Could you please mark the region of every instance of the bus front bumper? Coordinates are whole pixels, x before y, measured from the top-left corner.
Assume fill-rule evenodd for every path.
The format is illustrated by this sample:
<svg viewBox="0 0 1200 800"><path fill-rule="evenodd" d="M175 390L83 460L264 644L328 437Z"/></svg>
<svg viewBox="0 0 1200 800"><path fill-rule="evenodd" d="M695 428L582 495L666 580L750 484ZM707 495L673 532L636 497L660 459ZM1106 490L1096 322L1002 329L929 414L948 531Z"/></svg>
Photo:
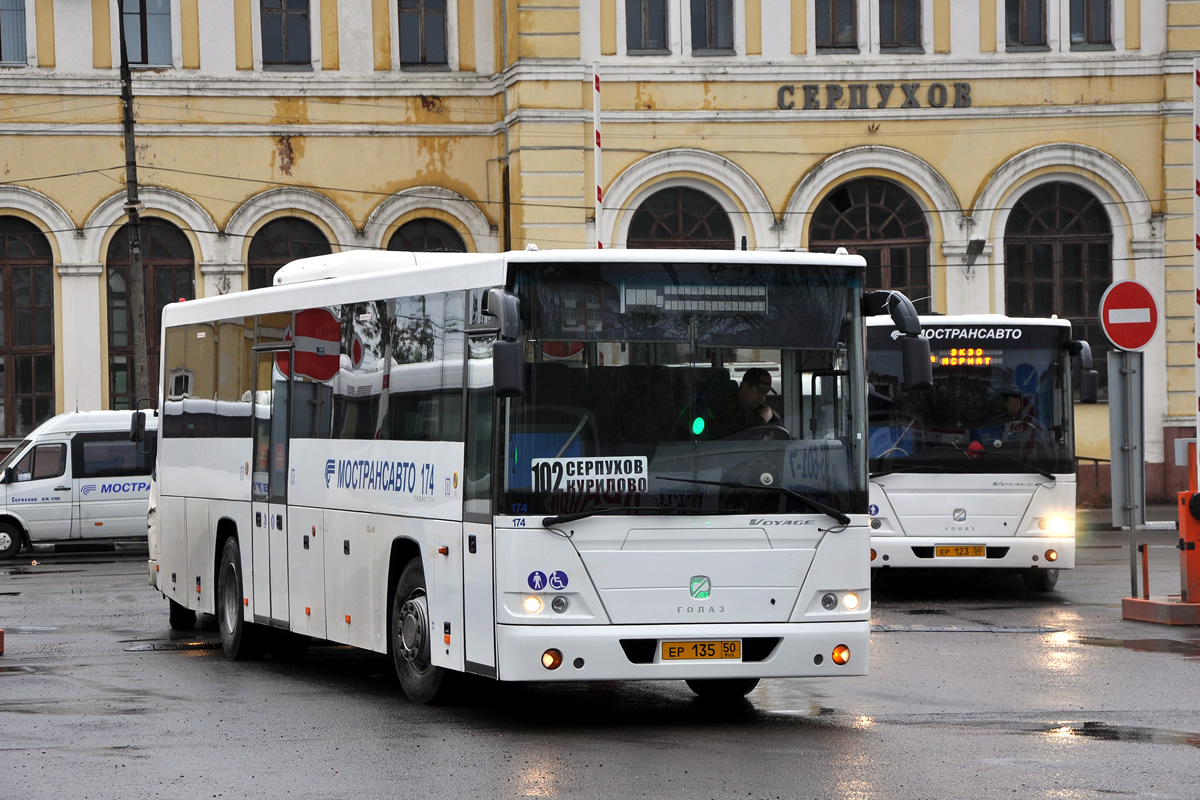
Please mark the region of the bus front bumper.
<svg viewBox="0 0 1200 800"><path fill-rule="evenodd" d="M871 564L872 569L895 568L968 568L1020 570L1032 568L1053 569L1074 569L1076 543L1074 537L935 537L885 536L871 538L872 559ZM1051 561L1047 554L1052 552L1055 558ZM976 548L983 547L982 555Z"/></svg>
<svg viewBox="0 0 1200 800"><path fill-rule="evenodd" d="M714 624L653 626L627 625L527 626L497 625L498 678L511 681L664 680L742 678L862 676L868 674L870 623L865 619L854 621L737 625ZM711 643L716 645L738 641L742 658L666 658L667 652L682 653L680 648L664 649L664 643ZM543 666L543 654L551 649L561 652L561 665L552 670ZM840 645L849 649L849 660L842 664L835 663L834 650Z"/></svg>

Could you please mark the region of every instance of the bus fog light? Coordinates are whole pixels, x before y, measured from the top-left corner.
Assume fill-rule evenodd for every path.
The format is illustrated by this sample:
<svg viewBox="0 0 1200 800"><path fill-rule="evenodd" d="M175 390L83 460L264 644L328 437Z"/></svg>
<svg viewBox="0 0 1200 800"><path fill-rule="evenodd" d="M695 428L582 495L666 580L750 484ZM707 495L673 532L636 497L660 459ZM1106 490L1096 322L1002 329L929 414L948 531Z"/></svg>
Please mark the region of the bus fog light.
<svg viewBox="0 0 1200 800"><path fill-rule="evenodd" d="M831 593L826 593L821 600L822 607L826 610L832 610L836 607L838 602L835 594Z"/></svg>
<svg viewBox="0 0 1200 800"><path fill-rule="evenodd" d="M549 649L543 653L541 660L544 667L549 670L554 670L561 666L563 659L562 653L556 649Z"/></svg>
<svg viewBox="0 0 1200 800"><path fill-rule="evenodd" d="M551 607L554 612L560 614L566 612L569 607L569 600L564 596L559 595L554 597L551 603Z"/></svg>
<svg viewBox="0 0 1200 800"><path fill-rule="evenodd" d="M543 609L544 605L542 599L538 596L532 595L526 597L523 602L523 606L526 613L533 614L539 614Z"/></svg>
<svg viewBox="0 0 1200 800"><path fill-rule="evenodd" d="M843 604L847 610L856 610L860 604L859 596L853 592L848 592L843 598Z"/></svg>
<svg viewBox="0 0 1200 800"><path fill-rule="evenodd" d="M1063 517L1052 517L1046 520L1046 529L1049 533L1057 535L1064 535L1070 533L1072 525L1068 519Z"/></svg>
<svg viewBox="0 0 1200 800"><path fill-rule="evenodd" d="M1052 549L1045 551L1045 559L1049 562L1053 562L1057 560L1058 556L1057 552Z"/></svg>
<svg viewBox="0 0 1200 800"><path fill-rule="evenodd" d="M836 665L844 665L850 660L850 651L847 645L841 644L833 648L832 659Z"/></svg>

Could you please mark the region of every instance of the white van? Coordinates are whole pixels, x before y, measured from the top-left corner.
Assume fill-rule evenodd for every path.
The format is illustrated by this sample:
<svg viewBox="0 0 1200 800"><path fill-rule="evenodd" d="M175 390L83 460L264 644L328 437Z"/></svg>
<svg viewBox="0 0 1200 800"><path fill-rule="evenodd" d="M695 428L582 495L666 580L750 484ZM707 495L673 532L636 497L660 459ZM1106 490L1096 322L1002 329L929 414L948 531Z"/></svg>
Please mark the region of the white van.
<svg viewBox="0 0 1200 800"><path fill-rule="evenodd" d="M131 411L68 412L54 417L37 427L0 463L0 559L13 557L21 547L43 542L86 539L146 537L148 498L156 451L156 436L147 436L142 443L130 441ZM148 432L157 429L157 416L152 412L143 414Z"/></svg>

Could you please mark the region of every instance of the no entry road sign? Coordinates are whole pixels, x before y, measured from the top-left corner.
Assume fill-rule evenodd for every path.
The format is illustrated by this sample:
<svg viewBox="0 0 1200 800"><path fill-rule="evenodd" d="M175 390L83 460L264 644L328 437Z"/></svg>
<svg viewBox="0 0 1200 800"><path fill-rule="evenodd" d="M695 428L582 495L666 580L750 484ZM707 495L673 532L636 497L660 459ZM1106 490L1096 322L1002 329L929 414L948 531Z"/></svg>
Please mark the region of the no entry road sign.
<svg viewBox="0 0 1200 800"><path fill-rule="evenodd" d="M1100 320L1104 333L1112 344L1118 348L1129 351L1141 351L1148 345L1158 328L1158 310L1153 296L1145 286L1134 280L1122 280L1111 284L1104 293L1100 302Z"/></svg>

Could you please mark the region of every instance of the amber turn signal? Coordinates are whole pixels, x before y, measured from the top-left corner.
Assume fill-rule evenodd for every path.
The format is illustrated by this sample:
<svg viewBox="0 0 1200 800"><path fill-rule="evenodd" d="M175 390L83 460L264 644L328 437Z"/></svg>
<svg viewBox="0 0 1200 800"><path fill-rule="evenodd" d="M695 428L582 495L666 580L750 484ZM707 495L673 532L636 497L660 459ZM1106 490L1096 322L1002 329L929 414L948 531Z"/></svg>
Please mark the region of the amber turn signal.
<svg viewBox="0 0 1200 800"><path fill-rule="evenodd" d="M554 670L561 666L563 659L562 653L556 649L549 649L542 654L542 665L549 670Z"/></svg>
<svg viewBox="0 0 1200 800"><path fill-rule="evenodd" d="M850 651L848 646L840 644L833 649L832 658L835 664L842 665L846 664L850 658Z"/></svg>

